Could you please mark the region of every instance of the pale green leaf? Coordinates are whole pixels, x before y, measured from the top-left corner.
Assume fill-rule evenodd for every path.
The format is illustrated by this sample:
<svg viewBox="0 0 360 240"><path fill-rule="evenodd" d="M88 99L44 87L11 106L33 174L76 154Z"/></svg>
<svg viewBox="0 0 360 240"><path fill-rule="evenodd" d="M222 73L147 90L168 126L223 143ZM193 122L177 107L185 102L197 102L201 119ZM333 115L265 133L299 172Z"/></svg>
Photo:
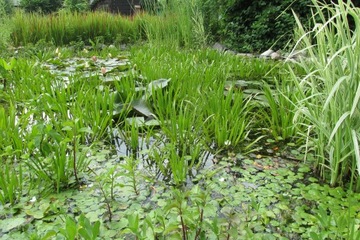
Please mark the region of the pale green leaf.
<svg viewBox="0 0 360 240"><path fill-rule="evenodd" d="M336 124L330 136L328 143L329 146L334 136L337 132L341 125L344 121L350 114L350 112L345 112L339 119Z"/></svg>
<svg viewBox="0 0 360 240"><path fill-rule="evenodd" d="M357 165L358 174L360 175L360 154L359 150L360 152L359 145L357 135L355 130L351 130L352 138L353 141L355 154Z"/></svg>

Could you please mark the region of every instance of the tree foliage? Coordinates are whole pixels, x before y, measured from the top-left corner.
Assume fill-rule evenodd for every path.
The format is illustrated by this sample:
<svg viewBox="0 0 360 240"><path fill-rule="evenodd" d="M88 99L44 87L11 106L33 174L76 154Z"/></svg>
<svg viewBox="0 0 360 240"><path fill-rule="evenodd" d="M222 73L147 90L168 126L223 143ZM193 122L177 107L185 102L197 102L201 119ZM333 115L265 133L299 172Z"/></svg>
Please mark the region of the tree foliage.
<svg viewBox="0 0 360 240"><path fill-rule="evenodd" d="M293 10L304 22L310 15L310 10L311 0L260 0L256 1L246 0L202 0L203 9L206 17L206 23L207 29L214 37L214 41L222 41L228 46L239 51L247 51L252 52L261 51L272 47L276 49L285 47L293 36L295 24Z"/></svg>
<svg viewBox="0 0 360 240"><path fill-rule="evenodd" d="M21 7L23 7L26 12L41 12L46 14L49 13L54 12L61 8L63 3L63 1L61 0L21 0Z"/></svg>
<svg viewBox="0 0 360 240"><path fill-rule="evenodd" d="M90 9L90 4L88 0L64 0L63 4L63 8L72 12L82 12L86 11Z"/></svg>
<svg viewBox="0 0 360 240"><path fill-rule="evenodd" d="M0 0L0 18L4 17L6 15L11 13L12 11L12 2L9 0Z"/></svg>

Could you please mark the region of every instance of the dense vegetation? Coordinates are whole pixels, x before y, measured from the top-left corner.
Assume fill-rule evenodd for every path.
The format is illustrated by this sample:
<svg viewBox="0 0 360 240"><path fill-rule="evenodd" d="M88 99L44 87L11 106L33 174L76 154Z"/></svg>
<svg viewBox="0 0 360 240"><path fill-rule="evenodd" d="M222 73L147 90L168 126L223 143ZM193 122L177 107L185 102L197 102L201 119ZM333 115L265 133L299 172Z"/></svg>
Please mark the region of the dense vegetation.
<svg viewBox="0 0 360 240"><path fill-rule="evenodd" d="M191 9L202 13L204 25L204 30L211 41L220 41L224 43L231 49L244 52L258 52L263 51L271 47L277 49L290 48L293 44L295 21L293 16L294 12L304 23L310 17L311 13L310 8L312 0L262 1L234 0L217 1L199 0L189 1L193 8ZM21 0L21 6L28 12L37 12L48 13L56 11L62 7L67 10L80 12L89 9L88 1L80 0L60 0L56 1L40 0L35 1ZM141 2L143 8L153 13L160 13L166 11L170 8L174 8L181 7L183 3L178 1L152 0L145 0ZM108 34L112 34L111 30Z"/></svg>
<svg viewBox="0 0 360 240"><path fill-rule="evenodd" d="M148 6L151 11L127 17L100 12L87 12L83 1L21 1L26 12L11 9L5 0L0 0L1 49L0 66L0 160L3 166L0 171L0 239L359 239L360 139L359 112L360 90L358 68L360 61L359 36L360 10L352 5L351 1L328 4L314 0L311 19L304 20L303 9L309 6L304 0L291 3L297 15L290 15L289 1L247 1L172 0L152 2ZM289 52L286 58L277 61L215 50L208 46L219 40L238 50L258 51L276 43ZM268 22L266 18L275 18L276 22ZM284 48L288 41L293 48Z"/></svg>

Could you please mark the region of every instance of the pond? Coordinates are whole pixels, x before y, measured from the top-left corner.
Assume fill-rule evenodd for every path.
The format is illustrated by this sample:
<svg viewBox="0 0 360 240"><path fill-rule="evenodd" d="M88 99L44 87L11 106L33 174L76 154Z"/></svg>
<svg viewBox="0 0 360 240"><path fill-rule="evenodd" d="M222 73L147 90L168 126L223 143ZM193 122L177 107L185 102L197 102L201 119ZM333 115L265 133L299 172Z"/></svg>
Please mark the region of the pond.
<svg viewBox="0 0 360 240"><path fill-rule="evenodd" d="M86 239L193 239L357 239L360 222L359 195L338 187L331 187L319 180L311 165L312 151L305 153L303 146L294 135L286 138L276 137L267 121L268 107L263 89L264 84L274 85L272 78L281 74L281 67L271 61L228 56L211 50L183 51L155 51L147 46L136 46L126 53L110 47L100 52L83 51L75 53L65 49L47 49L47 58L24 58L20 52L12 70L6 73L0 96L6 106L1 108L0 115L4 120L0 125L3 132L0 146L8 150L1 155L6 167L1 172L0 239L73 239L77 236ZM268 73L275 68L277 72Z"/></svg>

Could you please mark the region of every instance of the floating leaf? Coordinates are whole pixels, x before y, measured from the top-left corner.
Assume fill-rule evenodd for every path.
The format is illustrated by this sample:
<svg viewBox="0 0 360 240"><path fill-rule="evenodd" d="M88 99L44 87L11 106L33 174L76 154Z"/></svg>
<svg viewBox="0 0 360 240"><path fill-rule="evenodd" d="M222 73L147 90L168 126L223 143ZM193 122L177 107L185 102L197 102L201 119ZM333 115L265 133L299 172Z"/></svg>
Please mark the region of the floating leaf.
<svg viewBox="0 0 360 240"><path fill-rule="evenodd" d="M155 116L154 114L148 106L145 100L143 99L138 99L131 102L131 105L136 112L148 118L151 117Z"/></svg>
<svg viewBox="0 0 360 240"><path fill-rule="evenodd" d="M153 91L158 89L162 89L168 86L168 82L169 83L171 79L157 79L159 80L155 80L149 83L148 86L147 90L149 95L151 95Z"/></svg>
<svg viewBox="0 0 360 240"><path fill-rule="evenodd" d="M13 217L15 218L11 218L3 220L0 221L0 228L1 228L3 232L8 232L23 225L25 222L26 224L26 219L21 217Z"/></svg>
<svg viewBox="0 0 360 240"><path fill-rule="evenodd" d="M39 209L34 210L30 209L29 209L25 211L26 214L30 216L31 216L36 219L40 219L44 218L45 214L44 211L43 211Z"/></svg>

